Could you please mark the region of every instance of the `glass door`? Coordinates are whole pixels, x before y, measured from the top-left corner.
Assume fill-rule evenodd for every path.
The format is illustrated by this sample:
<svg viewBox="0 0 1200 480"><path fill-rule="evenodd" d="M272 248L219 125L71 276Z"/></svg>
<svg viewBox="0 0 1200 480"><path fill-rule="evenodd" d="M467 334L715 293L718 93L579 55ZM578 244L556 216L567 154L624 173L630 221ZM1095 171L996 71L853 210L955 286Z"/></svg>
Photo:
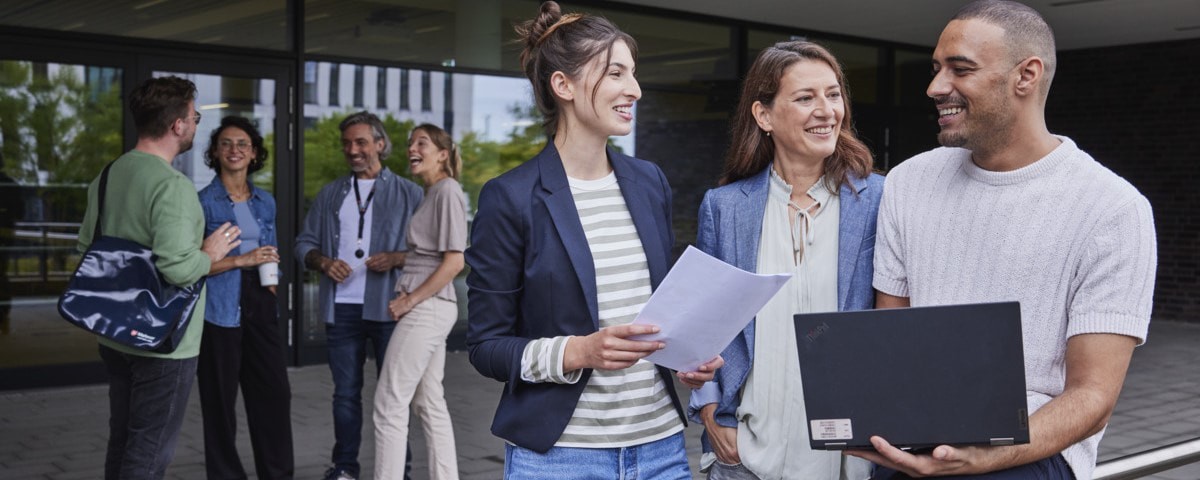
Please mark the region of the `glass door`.
<svg viewBox="0 0 1200 480"><path fill-rule="evenodd" d="M99 374L96 341L90 334L61 320L55 304L79 261L77 235L86 205L87 186L107 162L119 156L123 149L121 92L126 71L115 58L58 56L25 51L13 56L0 50L0 389L50 385L53 381L76 382Z"/></svg>
<svg viewBox="0 0 1200 480"><path fill-rule="evenodd" d="M247 118L258 127L269 153L264 168L250 176L253 184L274 194L277 207L275 223L282 258L280 284L277 290L281 323L291 347L288 362L294 364L297 360L293 308L296 265L288 261L295 236L294 180L295 155L289 121L290 115L291 70L286 61L276 65L262 63L261 59L253 63L153 57L144 57L140 64L145 76L158 77L173 75L188 79L197 85L196 109L202 116L191 150L182 153L171 161L173 166L190 178L198 191L216 179L216 172L205 163L205 153L209 147L211 135L225 116L239 116Z"/></svg>
<svg viewBox="0 0 1200 480"><path fill-rule="evenodd" d="M86 188L106 164L136 145L136 134L124 99L142 80L171 72L191 79L199 86L198 106L206 107L194 149L174 162L200 188L213 177L201 159L212 129L224 114L239 114L255 119L270 137L271 163L254 181L274 193L279 206L277 224L282 248L290 248L294 233L294 172L295 157L288 126L294 112L288 108L295 61L288 57L243 56L234 54L190 53L176 49L167 57L155 46L112 45L73 39L45 40L35 36L0 34L0 391L99 382L106 379L94 336L63 321L55 306L78 262L77 239L87 201ZM280 284L280 312L287 326L293 321L290 284ZM296 270L285 261L280 272L288 282Z"/></svg>

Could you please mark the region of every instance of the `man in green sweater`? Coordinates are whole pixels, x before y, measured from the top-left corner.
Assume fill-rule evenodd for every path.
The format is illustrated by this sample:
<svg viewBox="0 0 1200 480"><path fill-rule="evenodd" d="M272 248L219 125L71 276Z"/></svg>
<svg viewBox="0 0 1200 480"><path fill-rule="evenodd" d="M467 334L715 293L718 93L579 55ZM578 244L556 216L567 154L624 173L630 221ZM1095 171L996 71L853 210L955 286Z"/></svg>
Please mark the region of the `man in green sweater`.
<svg viewBox="0 0 1200 480"><path fill-rule="evenodd" d="M211 267L240 242L238 228L227 223L204 239L204 216L191 180L171 167L170 160L191 148L200 117L194 107L196 88L192 82L175 76L147 80L129 95L129 105L139 137L135 149L117 158L110 170L102 229L108 235L127 239L149 246L157 257L156 266L168 282L181 286L192 284L209 272ZM99 351L110 377L110 430L105 467L106 480L161 479L172 458L196 370L204 313L204 294L203 290L179 348L168 354L157 354L125 347L100 338ZM84 252L92 241L97 210L98 178L88 188L88 205L80 231L78 248Z"/></svg>

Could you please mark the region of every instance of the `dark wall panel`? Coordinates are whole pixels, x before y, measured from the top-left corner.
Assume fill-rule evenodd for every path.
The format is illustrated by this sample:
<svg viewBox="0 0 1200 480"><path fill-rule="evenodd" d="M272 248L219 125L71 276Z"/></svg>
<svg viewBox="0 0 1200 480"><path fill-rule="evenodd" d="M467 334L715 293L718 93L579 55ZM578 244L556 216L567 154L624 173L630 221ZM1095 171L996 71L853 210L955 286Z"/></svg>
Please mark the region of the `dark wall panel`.
<svg viewBox="0 0 1200 480"><path fill-rule="evenodd" d="M1100 162L1135 185L1152 202L1158 238L1158 270L1153 318L1200 322L1200 208L1200 107L1200 40L1184 41L1062 52L1047 106L1047 122L1052 132L1068 136Z"/></svg>

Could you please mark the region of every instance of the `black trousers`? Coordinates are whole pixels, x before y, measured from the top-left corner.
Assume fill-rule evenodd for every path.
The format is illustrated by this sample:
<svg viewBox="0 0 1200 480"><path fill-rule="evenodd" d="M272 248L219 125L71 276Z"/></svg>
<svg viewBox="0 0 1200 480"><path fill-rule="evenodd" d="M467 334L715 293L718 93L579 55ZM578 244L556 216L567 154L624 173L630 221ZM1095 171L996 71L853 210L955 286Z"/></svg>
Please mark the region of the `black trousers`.
<svg viewBox="0 0 1200 480"><path fill-rule="evenodd" d="M203 334L197 374L203 418L206 472L209 480L243 479L248 478L239 457L235 441L237 430L236 401L240 384L243 395L256 472L259 479L292 479L294 474L294 460L290 408L291 392L286 370L286 343L278 324L276 298L266 287L262 287L255 269L242 270L240 305L240 327L229 328L206 324Z"/></svg>
<svg viewBox="0 0 1200 480"><path fill-rule="evenodd" d="M99 344L99 352L109 374L110 428L106 457L104 479L109 480L162 480L173 457L197 366L197 358L164 359L127 354ZM195 317L192 321L202 321Z"/></svg>

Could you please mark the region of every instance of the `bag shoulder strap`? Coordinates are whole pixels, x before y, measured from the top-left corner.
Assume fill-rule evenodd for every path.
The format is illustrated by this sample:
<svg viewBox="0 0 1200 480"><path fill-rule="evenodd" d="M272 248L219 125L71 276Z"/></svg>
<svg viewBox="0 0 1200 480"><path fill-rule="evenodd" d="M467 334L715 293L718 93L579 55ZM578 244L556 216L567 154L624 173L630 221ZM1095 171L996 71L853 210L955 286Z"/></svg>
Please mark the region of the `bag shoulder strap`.
<svg viewBox="0 0 1200 480"><path fill-rule="evenodd" d="M106 186L110 169L116 161L115 159L106 165L101 174L98 186L98 203L97 214L92 237L94 239L102 236L102 220L106 195Z"/></svg>

